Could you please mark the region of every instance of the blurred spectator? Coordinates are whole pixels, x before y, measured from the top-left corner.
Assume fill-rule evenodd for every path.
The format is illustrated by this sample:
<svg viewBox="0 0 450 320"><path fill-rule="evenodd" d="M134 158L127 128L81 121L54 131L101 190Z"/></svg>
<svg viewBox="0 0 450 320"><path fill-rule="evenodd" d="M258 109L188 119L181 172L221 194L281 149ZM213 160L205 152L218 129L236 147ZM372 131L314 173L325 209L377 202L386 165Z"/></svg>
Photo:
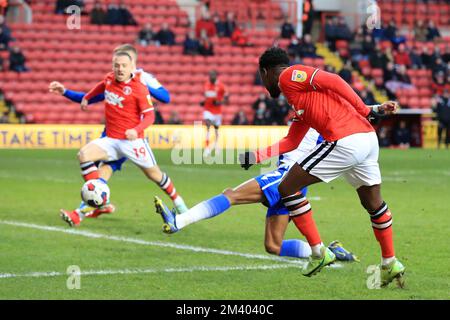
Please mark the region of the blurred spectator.
<svg viewBox="0 0 450 320"><path fill-rule="evenodd" d="M399 65L410 66L411 64L410 56L409 55L404 44L400 44L397 51L394 54L394 60L395 64Z"/></svg>
<svg viewBox="0 0 450 320"><path fill-rule="evenodd" d="M235 28L236 28L236 24L234 14L233 12L228 12L224 23L225 33L225 37L231 37L233 33Z"/></svg>
<svg viewBox="0 0 450 320"><path fill-rule="evenodd" d="M154 105L155 119L154 124L164 124L165 122L159 110L158 109L157 104Z"/></svg>
<svg viewBox="0 0 450 320"><path fill-rule="evenodd" d="M177 111L172 109L170 117L168 121L168 124L177 124L175 125L181 124L183 123Z"/></svg>
<svg viewBox="0 0 450 320"><path fill-rule="evenodd" d="M432 89L435 94L442 95L444 92L446 88L446 80L444 72L439 72L433 77L432 88Z"/></svg>
<svg viewBox="0 0 450 320"><path fill-rule="evenodd" d="M389 147L391 146L390 135L390 130L389 128L385 126L381 126L378 130L378 134L379 146L382 147Z"/></svg>
<svg viewBox="0 0 450 320"><path fill-rule="evenodd" d="M399 45L405 43L407 38L401 35L400 34L398 30L396 30L392 39L391 37L391 41L393 45L394 49L397 49Z"/></svg>
<svg viewBox="0 0 450 320"><path fill-rule="evenodd" d="M351 64L351 60L347 60L344 66L339 72L339 76L349 84L353 83L352 82L352 76L353 68Z"/></svg>
<svg viewBox="0 0 450 320"><path fill-rule="evenodd" d="M174 45L175 43L175 35L170 29L168 23L164 22L161 27L161 28L155 36L155 40L157 41L158 45Z"/></svg>
<svg viewBox="0 0 450 320"><path fill-rule="evenodd" d="M183 44L183 54L188 55L195 55L199 54L200 46L200 42L196 39L194 30L191 30L186 36L185 40Z"/></svg>
<svg viewBox="0 0 450 320"><path fill-rule="evenodd" d="M330 50L334 51L336 50L335 43L336 39L337 17L327 17L325 25L325 38L328 43L328 48L329 46Z"/></svg>
<svg viewBox="0 0 450 320"><path fill-rule="evenodd" d="M197 37L201 37L201 30L205 30L208 37L210 38L215 36L216 34L216 27L215 23L211 20L209 12L207 12L207 11L203 13L202 17L203 18L196 22L195 32Z"/></svg>
<svg viewBox="0 0 450 320"><path fill-rule="evenodd" d="M439 31L435 25L433 20L430 19L428 23L427 33L426 37L427 41L434 41L436 37L437 38L440 38L441 36Z"/></svg>
<svg viewBox="0 0 450 320"><path fill-rule="evenodd" d="M121 16L118 3L117 2L115 3L113 2L108 5L108 9L107 9L105 22L109 25L120 25L121 23Z"/></svg>
<svg viewBox="0 0 450 320"><path fill-rule="evenodd" d="M368 58L363 56L372 53L363 54L363 43L365 39L365 38L362 26L356 30L353 36L353 40L351 41L349 45L350 55L352 56L352 60L355 61L359 61L363 59L367 59Z"/></svg>
<svg viewBox="0 0 450 320"><path fill-rule="evenodd" d="M391 98L395 98L395 94L398 89L412 89L415 87L411 83L410 77L406 74L406 67L403 65L399 65L396 71L393 64L390 61L384 71L384 77L385 85L388 90L388 94L391 93Z"/></svg>
<svg viewBox="0 0 450 320"><path fill-rule="evenodd" d="M381 69L385 67L389 61L387 57L381 50L380 44L376 44L375 50L369 55L369 61L372 68L374 68Z"/></svg>
<svg viewBox="0 0 450 320"><path fill-rule="evenodd" d="M100 25L101 25L105 24L106 20L106 12L103 7L102 3L100 1L96 1L93 8L90 13L90 18L91 24Z"/></svg>
<svg viewBox="0 0 450 320"><path fill-rule="evenodd" d="M261 101L258 105L255 112L253 123L253 125L271 125L272 123L271 111L270 110L267 106L267 104L263 101Z"/></svg>
<svg viewBox="0 0 450 320"><path fill-rule="evenodd" d="M4 71L4 60L2 56L0 56L0 72Z"/></svg>
<svg viewBox="0 0 450 320"><path fill-rule="evenodd" d="M62 14L66 13L66 8L70 6L75 5L81 8L81 10L84 6L84 1L82 0L57 0L56 2L55 13L58 14Z"/></svg>
<svg viewBox="0 0 450 320"><path fill-rule="evenodd" d="M6 111L2 113L0 117L0 123L9 123L9 113Z"/></svg>
<svg viewBox="0 0 450 320"><path fill-rule="evenodd" d="M423 20L418 20L416 23L416 24L413 31L414 35L416 41L423 42L427 41L427 37L428 33L427 27L425 25Z"/></svg>
<svg viewBox="0 0 450 320"><path fill-rule="evenodd" d="M294 37L291 38L291 42L289 44L287 48L287 52L290 57L292 58L296 56L299 56L300 54L301 47L300 42L298 38L294 36Z"/></svg>
<svg viewBox="0 0 450 320"><path fill-rule="evenodd" d="M29 69L25 66L26 60L26 59L21 50L18 46L14 46L10 52L9 60L10 70L18 72L22 72L29 71Z"/></svg>
<svg viewBox="0 0 450 320"><path fill-rule="evenodd" d="M249 123L248 119L244 111L241 108L235 115L232 121L232 125L248 125Z"/></svg>
<svg viewBox="0 0 450 320"><path fill-rule="evenodd" d="M274 103L271 110L272 112L272 124L279 125L284 125L286 124L285 119L291 109L291 108L284 97L285 96L280 96L277 100L276 98L275 105Z"/></svg>
<svg viewBox="0 0 450 320"><path fill-rule="evenodd" d="M383 38L392 41L395 37L397 32L397 28L396 24L394 20L391 20L386 28L384 29Z"/></svg>
<svg viewBox="0 0 450 320"><path fill-rule="evenodd" d="M137 25L137 23L129 10L127 6L123 0L121 0L120 3L118 11L119 11L119 24L124 26L133 25Z"/></svg>
<svg viewBox="0 0 450 320"><path fill-rule="evenodd" d="M250 46L249 40L248 36L245 31L243 25L240 25L235 27L233 32L231 38L232 43L237 46Z"/></svg>
<svg viewBox="0 0 450 320"><path fill-rule="evenodd" d="M437 56L434 61L432 68L432 71L433 77L437 77L435 76L440 73L444 73L444 75L447 71L447 67L443 62L441 57L439 56Z"/></svg>
<svg viewBox="0 0 450 320"><path fill-rule="evenodd" d="M411 137L411 133L404 120L400 120L400 121L397 128L395 129L394 130L393 136L394 144L399 147L402 148L409 148L410 146Z"/></svg>
<svg viewBox="0 0 450 320"><path fill-rule="evenodd" d="M316 48L312 41L311 35L309 34L304 34L302 43L301 44L299 50L299 56L302 58L307 57L314 58L318 57L316 53Z"/></svg>
<svg viewBox="0 0 450 320"><path fill-rule="evenodd" d="M431 69L434 63L434 55L429 53L429 51L428 46L424 46L423 49L421 56L423 64L427 69Z"/></svg>
<svg viewBox="0 0 450 320"><path fill-rule="evenodd" d="M14 40L11 35L11 31L9 27L6 24L6 22L4 16L0 14L0 51L3 50L8 50L9 48L9 42Z"/></svg>
<svg viewBox="0 0 450 320"><path fill-rule="evenodd" d="M252 109L256 111L257 110L260 103L263 102L268 106L268 109L273 109L276 107L275 102L274 100L269 98L265 93L260 93L257 100L252 104Z"/></svg>
<svg viewBox="0 0 450 320"><path fill-rule="evenodd" d="M359 94L361 98L366 105L372 105L376 104L376 101L372 92L367 90L365 87L364 89L359 92Z"/></svg>
<svg viewBox="0 0 450 320"><path fill-rule="evenodd" d="M201 32L201 36L199 42L199 53L204 56L213 56L214 54L214 47L212 42L210 38L208 37L205 29L204 28Z"/></svg>
<svg viewBox="0 0 450 320"><path fill-rule="evenodd" d="M215 26L216 32L216 34L220 37L225 37L227 32L225 24L220 18L221 17L217 14L216 13L213 17L213 21Z"/></svg>
<svg viewBox="0 0 450 320"><path fill-rule="evenodd" d="M344 17L342 16L340 16L338 20L338 23L336 27L336 40L345 40L350 41L352 37L352 34L349 27L348 26Z"/></svg>
<svg viewBox="0 0 450 320"><path fill-rule="evenodd" d="M424 66L422 58L421 51L420 47L414 47L412 51L410 52L410 56L411 66L416 69L422 68Z"/></svg>
<svg viewBox="0 0 450 320"><path fill-rule="evenodd" d="M435 106L433 106L433 110L436 114L436 118L438 122L438 148L440 148L442 141L444 131L445 133L445 143L447 150L450 143L450 96L448 91L445 91L443 95L437 98L437 102Z"/></svg>
<svg viewBox="0 0 450 320"><path fill-rule="evenodd" d="M139 43L143 46L147 46L153 43L153 38L154 40L155 35L154 31L153 31L151 23L146 23L143 28L139 31L138 38Z"/></svg>
<svg viewBox="0 0 450 320"><path fill-rule="evenodd" d="M290 22L289 24L287 17L286 19L285 17L284 22L281 27L281 38L288 39L289 39L297 34L296 33L294 27Z"/></svg>
<svg viewBox="0 0 450 320"><path fill-rule="evenodd" d="M442 60L446 63L450 62L450 45L447 45L445 51L442 55Z"/></svg>
<svg viewBox="0 0 450 320"><path fill-rule="evenodd" d="M364 37L364 41L362 43L362 54L365 56L367 56L375 50L375 43L372 36L369 34Z"/></svg>

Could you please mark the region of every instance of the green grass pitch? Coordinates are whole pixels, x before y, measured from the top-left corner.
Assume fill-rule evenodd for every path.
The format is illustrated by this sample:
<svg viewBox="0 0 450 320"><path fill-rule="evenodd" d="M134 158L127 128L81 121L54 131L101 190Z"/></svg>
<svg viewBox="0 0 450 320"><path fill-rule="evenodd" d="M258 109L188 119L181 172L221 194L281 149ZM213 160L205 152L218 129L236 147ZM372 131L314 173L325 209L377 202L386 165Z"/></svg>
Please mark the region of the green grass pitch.
<svg viewBox="0 0 450 320"><path fill-rule="evenodd" d="M0 299L450 299L449 260L450 208L450 152L443 150L381 150L380 161L384 181L382 193L394 216L395 243L397 255L407 267L406 288L367 289L368 267L379 263L379 247L373 235L368 215L361 207L353 189L342 180L311 187L309 194L318 226L324 241L340 240L361 258L361 263L343 264L341 268L327 268L313 278L302 277L298 265L284 261L273 260L263 251L265 208L260 205L237 206L218 217L190 226L176 234L168 236L161 232L161 218L154 213L153 196L158 195L167 200L157 186L147 181L141 172L129 163L110 182L112 201L118 208L113 215L84 221L74 232L58 217L59 208L72 208L79 203L81 180L74 150L0 150ZM172 165L169 151L156 150L155 154L162 169L168 173L189 206L215 195L227 187L232 187L260 173L258 166L244 172L238 165ZM77 265L82 273L79 289L68 289L67 267ZM292 224L286 233L287 238L301 237Z"/></svg>

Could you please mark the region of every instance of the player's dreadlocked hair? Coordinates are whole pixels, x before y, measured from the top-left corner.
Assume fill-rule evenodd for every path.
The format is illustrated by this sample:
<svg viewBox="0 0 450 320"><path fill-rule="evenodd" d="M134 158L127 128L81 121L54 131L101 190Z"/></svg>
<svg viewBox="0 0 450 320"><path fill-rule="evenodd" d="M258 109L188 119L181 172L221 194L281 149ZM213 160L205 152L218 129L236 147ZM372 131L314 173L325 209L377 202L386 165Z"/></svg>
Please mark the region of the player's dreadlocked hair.
<svg viewBox="0 0 450 320"><path fill-rule="evenodd" d="M267 69L278 66L289 66L289 58L287 52L282 49L278 47L272 47L268 49L260 56L259 61L259 68L262 69Z"/></svg>

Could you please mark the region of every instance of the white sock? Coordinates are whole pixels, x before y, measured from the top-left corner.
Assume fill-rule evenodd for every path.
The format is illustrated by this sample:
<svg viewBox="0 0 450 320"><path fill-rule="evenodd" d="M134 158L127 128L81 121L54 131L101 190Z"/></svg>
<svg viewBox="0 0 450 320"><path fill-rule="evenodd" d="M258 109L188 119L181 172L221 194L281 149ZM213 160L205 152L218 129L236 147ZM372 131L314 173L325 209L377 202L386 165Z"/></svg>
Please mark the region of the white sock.
<svg viewBox="0 0 450 320"><path fill-rule="evenodd" d="M396 259L394 255L393 257L385 258L383 256L382 261L382 265L385 266L389 264Z"/></svg>
<svg viewBox="0 0 450 320"><path fill-rule="evenodd" d="M180 229L186 226L199 221L202 220L209 218L211 215L209 211L207 206L202 202L193 207L186 212L182 214L176 215L176 219L175 222L178 229Z"/></svg>
<svg viewBox="0 0 450 320"><path fill-rule="evenodd" d="M320 257L322 256L321 252L321 248L324 246L323 243L321 243L311 247L312 254L311 255L316 257Z"/></svg>

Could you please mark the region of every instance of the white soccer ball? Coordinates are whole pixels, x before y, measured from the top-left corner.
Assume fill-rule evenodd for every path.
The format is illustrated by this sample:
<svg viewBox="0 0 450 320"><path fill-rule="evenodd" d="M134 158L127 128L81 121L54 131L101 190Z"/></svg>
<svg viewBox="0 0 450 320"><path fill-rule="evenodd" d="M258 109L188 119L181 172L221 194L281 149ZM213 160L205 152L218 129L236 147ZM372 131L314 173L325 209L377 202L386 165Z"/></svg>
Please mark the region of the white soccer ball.
<svg viewBox="0 0 450 320"><path fill-rule="evenodd" d="M97 207L95 208L101 207L109 203L110 195L110 190L107 184L101 180L97 179L86 181L81 190L81 197L84 202L88 205L92 207Z"/></svg>

